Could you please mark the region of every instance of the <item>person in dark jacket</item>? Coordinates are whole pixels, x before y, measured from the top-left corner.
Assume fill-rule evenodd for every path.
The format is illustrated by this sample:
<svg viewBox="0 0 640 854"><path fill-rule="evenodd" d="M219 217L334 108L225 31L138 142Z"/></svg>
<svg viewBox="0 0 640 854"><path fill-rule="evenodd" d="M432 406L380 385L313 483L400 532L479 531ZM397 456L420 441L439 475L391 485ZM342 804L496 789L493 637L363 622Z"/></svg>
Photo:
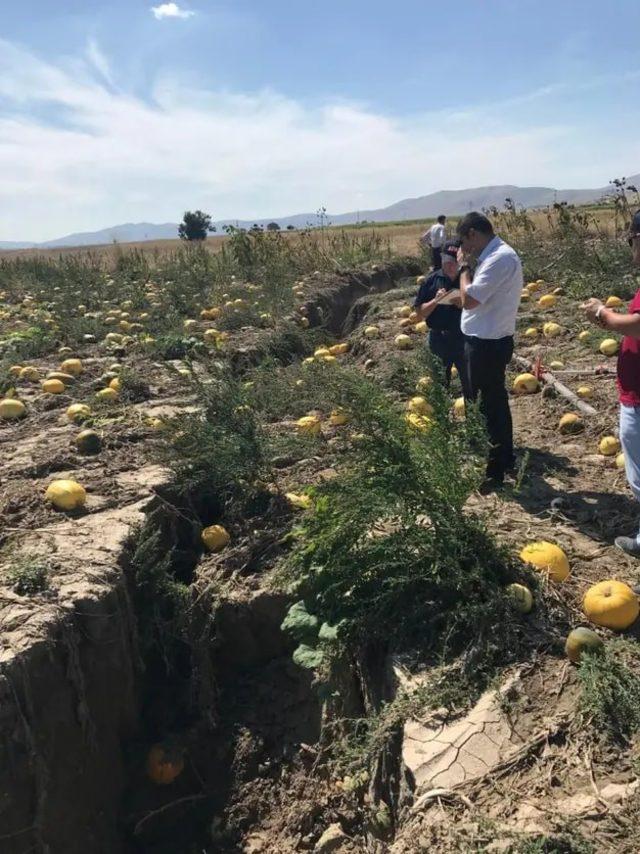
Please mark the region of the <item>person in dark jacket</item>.
<svg viewBox="0 0 640 854"><path fill-rule="evenodd" d="M450 383L452 366L457 368L464 392L466 383L466 373L464 365L464 337L461 331L461 304L458 299L452 304L442 305L438 304L446 293L459 287L459 277L457 257L460 242L449 239L442 248L442 268L432 272L420 286L414 305L415 310L421 319L425 320L429 328L429 346L432 353L440 359L444 365L447 387Z"/></svg>

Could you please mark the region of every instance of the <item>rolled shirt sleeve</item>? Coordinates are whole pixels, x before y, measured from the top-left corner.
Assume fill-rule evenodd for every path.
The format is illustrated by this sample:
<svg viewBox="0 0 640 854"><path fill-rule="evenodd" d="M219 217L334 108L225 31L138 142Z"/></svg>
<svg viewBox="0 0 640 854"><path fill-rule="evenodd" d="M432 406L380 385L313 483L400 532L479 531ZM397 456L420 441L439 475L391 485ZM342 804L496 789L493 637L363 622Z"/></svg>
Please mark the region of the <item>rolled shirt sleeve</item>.
<svg viewBox="0 0 640 854"><path fill-rule="evenodd" d="M507 255L499 255L494 258L488 259L477 272L471 284L466 287L466 293L480 304L484 304L494 296L504 284L510 281L516 272L517 262L515 257Z"/></svg>

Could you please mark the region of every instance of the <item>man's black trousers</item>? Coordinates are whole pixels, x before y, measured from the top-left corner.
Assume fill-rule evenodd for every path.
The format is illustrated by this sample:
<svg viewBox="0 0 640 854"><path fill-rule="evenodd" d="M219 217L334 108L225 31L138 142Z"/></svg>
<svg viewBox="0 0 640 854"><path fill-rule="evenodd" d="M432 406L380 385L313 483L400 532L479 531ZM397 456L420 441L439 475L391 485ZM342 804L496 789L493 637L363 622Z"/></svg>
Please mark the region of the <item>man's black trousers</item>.
<svg viewBox="0 0 640 854"><path fill-rule="evenodd" d="M512 336L496 339L483 339L473 336L465 336L464 354L467 380L465 393L472 402L479 398L481 412L485 420L490 443L490 448L487 469L487 477L501 480L505 472L513 467L514 463L512 418L505 383L506 368L513 354L514 344Z"/></svg>
<svg viewBox="0 0 640 854"><path fill-rule="evenodd" d="M442 252L441 248L432 248L431 252L432 254L432 265L434 270L441 269L442 265Z"/></svg>

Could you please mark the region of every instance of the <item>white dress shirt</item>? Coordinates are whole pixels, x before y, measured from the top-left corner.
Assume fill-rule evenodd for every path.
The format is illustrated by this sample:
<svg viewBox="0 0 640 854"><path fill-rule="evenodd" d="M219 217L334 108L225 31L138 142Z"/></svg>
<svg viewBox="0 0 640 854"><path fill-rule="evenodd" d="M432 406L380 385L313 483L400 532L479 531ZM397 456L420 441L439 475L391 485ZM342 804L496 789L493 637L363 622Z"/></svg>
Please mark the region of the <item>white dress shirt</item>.
<svg viewBox="0 0 640 854"><path fill-rule="evenodd" d="M430 245L434 248L441 248L446 241L446 229L444 225L436 222L428 231Z"/></svg>
<svg viewBox="0 0 640 854"><path fill-rule="evenodd" d="M478 307L462 310L461 331L466 335L486 339L497 339L514 335L516 326L516 318L523 286L523 276L520 258L512 248L496 236L490 242L478 257L478 263L472 283L466 288L466 294L479 302Z"/></svg>

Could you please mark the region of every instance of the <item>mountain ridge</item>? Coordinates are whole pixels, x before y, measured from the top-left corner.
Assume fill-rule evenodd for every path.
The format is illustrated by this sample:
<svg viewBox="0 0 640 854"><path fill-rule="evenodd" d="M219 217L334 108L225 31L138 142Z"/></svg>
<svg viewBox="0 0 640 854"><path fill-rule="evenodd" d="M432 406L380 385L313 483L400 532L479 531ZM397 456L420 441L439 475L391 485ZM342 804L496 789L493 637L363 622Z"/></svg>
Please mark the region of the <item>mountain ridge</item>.
<svg viewBox="0 0 640 854"><path fill-rule="evenodd" d="M475 209L480 210L494 206L501 208L506 198L510 198L519 206L531 209L545 207L556 202L566 202L570 204L585 204L598 201L611 190L611 185L594 189L571 189L559 190L548 187L523 187L507 184L452 190L443 190L423 196L404 199L382 208L326 215L326 221L334 225L347 225L365 220L369 222L397 221L432 218L440 214L459 215ZM95 231L73 233L53 240L41 242L0 241L0 250L32 248L49 249L151 241L178 238L178 223L138 223L126 223ZM254 223L263 226L274 220L283 228L289 225L299 228L318 225L318 214L302 213L287 216L250 220L220 219L213 223L219 233L228 225L249 229ZM631 184L640 185L640 173L626 179Z"/></svg>

